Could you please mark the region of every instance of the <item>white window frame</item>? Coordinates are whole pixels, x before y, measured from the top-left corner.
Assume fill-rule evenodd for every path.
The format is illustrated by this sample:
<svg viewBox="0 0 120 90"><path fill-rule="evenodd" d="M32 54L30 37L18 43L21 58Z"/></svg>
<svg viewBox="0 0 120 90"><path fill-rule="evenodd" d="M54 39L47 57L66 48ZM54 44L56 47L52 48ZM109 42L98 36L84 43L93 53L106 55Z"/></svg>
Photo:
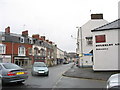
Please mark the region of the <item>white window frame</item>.
<svg viewBox="0 0 120 90"><path fill-rule="evenodd" d="M24 37L20 37L20 43L24 43Z"/></svg>
<svg viewBox="0 0 120 90"><path fill-rule="evenodd" d="M33 44L33 42L32 38L29 38L29 43L32 44Z"/></svg>
<svg viewBox="0 0 120 90"><path fill-rule="evenodd" d="M0 44L0 54L5 54L6 50L6 45L2 44Z"/></svg>
<svg viewBox="0 0 120 90"><path fill-rule="evenodd" d="M21 56L25 56L26 52L26 50L24 46L19 46L18 49L18 55Z"/></svg>

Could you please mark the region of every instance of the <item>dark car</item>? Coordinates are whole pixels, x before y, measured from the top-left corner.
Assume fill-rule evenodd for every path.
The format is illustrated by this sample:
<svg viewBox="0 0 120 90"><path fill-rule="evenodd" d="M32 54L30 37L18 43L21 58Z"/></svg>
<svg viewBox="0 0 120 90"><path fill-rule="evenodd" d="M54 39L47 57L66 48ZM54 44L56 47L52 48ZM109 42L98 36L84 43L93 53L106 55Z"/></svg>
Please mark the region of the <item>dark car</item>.
<svg viewBox="0 0 120 90"><path fill-rule="evenodd" d="M47 66L44 62L34 62L33 66L32 67L32 71L31 72L33 76L36 75L44 75L48 76L49 74L49 70Z"/></svg>
<svg viewBox="0 0 120 90"><path fill-rule="evenodd" d="M11 63L0 63L0 75L2 80L2 84L10 83L17 82L21 83L25 81L28 77L28 74L27 70L26 70L23 68L22 68L19 66L15 64Z"/></svg>

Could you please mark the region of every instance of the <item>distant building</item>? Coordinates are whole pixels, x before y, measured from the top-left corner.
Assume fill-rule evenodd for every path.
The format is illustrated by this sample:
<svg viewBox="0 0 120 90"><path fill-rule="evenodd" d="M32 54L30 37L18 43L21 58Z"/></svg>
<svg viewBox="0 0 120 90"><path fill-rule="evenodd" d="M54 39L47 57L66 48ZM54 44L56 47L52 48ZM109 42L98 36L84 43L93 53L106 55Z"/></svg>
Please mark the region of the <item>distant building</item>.
<svg viewBox="0 0 120 90"><path fill-rule="evenodd" d="M76 51L77 49L76 53L77 53L79 57L79 61L78 62L81 68L82 67L86 67L90 66L90 68L93 64L93 58L92 54L93 48L93 37L91 31L93 29L103 25L107 23L107 21L103 19L103 14L91 14L91 20L90 20L82 26L81 27L77 27L78 29L77 43L77 47Z"/></svg>
<svg viewBox="0 0 120 90"><path fill-rule="evenodd" d="M65 54L64 56L65 52L59 48L57 48L57 64L62 64L64 60Z"/></svg>
<svg viewBox="0 0 120 90"><path fill-rule="evenodd" d="M71 61L69 62L76 61L77 55L75 52L70 52L68 53L69 57L69 61Z"/></svg>
<svg viewBox="0 0 120 90"><path fill-rule="evenodd" d="M45 37L43 38L40 37L39 34L34 34L33 36L32 34L33 44L32 53L34 61L35 62L46 62L46 48L47 46L45 42L43 41L45 41Z"/></svg>
<svg viewBox="0 0 120 90"><path fill-rule="evenodd" d="M116 20L107 24L104 25L100 27L93 30L92 29L93 39L93 62L94 60L93 69L95 71L106 71L113 70L111 71L116 70L120 70L120 65L119 67L120 59L120 54L119 56L120 52L120 19Z"/></svg>

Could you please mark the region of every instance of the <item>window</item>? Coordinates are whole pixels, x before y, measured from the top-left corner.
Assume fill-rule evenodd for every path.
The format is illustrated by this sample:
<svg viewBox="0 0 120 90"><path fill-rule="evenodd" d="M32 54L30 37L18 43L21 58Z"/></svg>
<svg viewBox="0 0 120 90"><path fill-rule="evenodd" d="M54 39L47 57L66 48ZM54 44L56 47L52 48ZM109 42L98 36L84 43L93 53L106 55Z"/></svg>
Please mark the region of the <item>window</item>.
<svg viewBox="0 0 120 90"><path fill-rule="evenodd" d="M93 44L92 37L86 37L86 41L87 45L92 46Z"/></svg>
<svg viewBox="0 0 120 90"><path fill-rule="evenodd" d="M40 55L43 56L45 56L45 50L42 48L40 51Z"/></svg>
<svg viewBox="0 0 120 90"><path fill-rule="evenodd" d="M2 37L3 42L5 39L5 37Z"/></svg>
<svg viewBox="0 0 120 90"><path fill-rule="evenodd" d="M4 44L0 44L0 54L5 54L6 50L6 46Z"/></svg>
<svg viewBox="0 0 120 90"><path fill-rule="evenodd" d="M18 54L21 56L25 56L25 47L24 46L20 46L18 49Z"/></svg>
<svg viewBox="0 0 120 90"><path fill-rule="evenodd" d="M28 51L29 55L32 55L32 48L27 49L30 51Z"/></svg>
<svg viewBox="0 0 120 90"><path fill-rule="evenodd" d="M37 55L38 53L38 48L36 46L34 49L34 55Z"/></svg>
<svg viewBox="0 0 120 90"><path fill-rule="evenodd" d="M96 43L98 43L106 42L106 36L104 35L97 35L96 37L95 35Z"/></svg>
<svg viewBox="0 0 120 90"><path fill-rule="evenodd" d="M20 43L24 43L24 37L20 37Z"/></svg>
<svg viewBox="0 0 120 90"><path fill-rule="evenodd" d="M32 43L32 38L29 38L28 41L31 45L33 42Z"/></svg>

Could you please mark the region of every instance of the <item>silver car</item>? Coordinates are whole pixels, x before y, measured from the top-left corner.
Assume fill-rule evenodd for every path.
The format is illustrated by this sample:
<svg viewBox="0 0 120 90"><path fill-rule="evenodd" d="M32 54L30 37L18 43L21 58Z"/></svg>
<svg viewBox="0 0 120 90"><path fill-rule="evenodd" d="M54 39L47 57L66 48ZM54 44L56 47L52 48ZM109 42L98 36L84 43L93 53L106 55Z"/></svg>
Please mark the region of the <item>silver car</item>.
<svg viewBox="0 0 120 90"><path fill-rule="evenodd" d="M34 64L33 64L31 73L33 76L36 75L44 75L48 76L49 74L49 70L47 66L44 62L34 62Z"/></svg>
<svg viewBox="0 0 120 90"><path fill-rule="evenodd" d="M28 78L28 74L27 70L24 69L15 64L11 63L0 63L0 75L2 79L2 83L3 85L7 83L17 82L22 83L23 82Z"/></svg>
<svg viewBox="0 0 120 90"><path fill-rule="evenodd" d="M111 75L107 82L107 89L110 90L120 90L120 74L118 73L119 74L115 74Z"/></svg>

